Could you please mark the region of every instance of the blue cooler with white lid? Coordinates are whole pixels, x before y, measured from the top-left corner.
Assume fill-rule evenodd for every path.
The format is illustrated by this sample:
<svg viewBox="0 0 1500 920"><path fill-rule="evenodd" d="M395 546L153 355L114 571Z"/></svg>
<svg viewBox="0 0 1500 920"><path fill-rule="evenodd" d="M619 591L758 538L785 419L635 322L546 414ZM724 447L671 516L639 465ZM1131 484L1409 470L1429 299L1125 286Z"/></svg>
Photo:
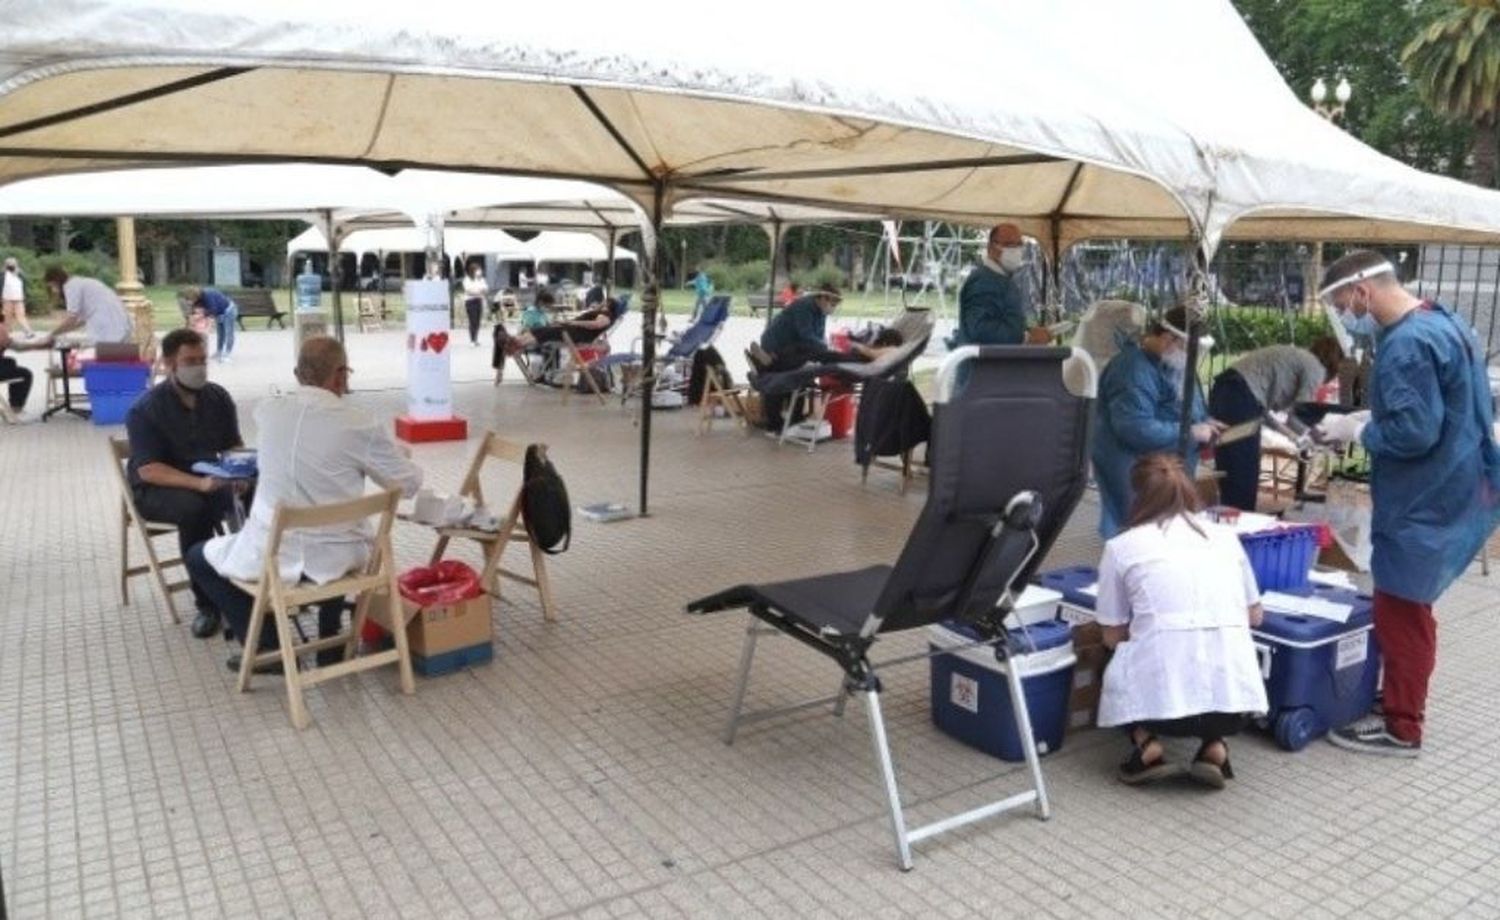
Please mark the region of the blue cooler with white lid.
<svg viewBox="0 0 1500 920"><path fill-rule="evenodd" d="M1281 748L1298 751L1313 739L1357 720L1370 712L1378 686L1380 671L1380 651L1373 634L1373 599L1349 590L1318 585L1281 593L1324 600L1353 608L1344 622L1266 608L1263 623L1252 631L1270 706L1266 721Z"/></svg>
<svg viewBox="0 0 1500 920"><path fill-rule="evenodd" d="M1015 649L1008 663L997 659L994 645L966 647L982 638L974 629L955 620L928 627L929 646L936 654L930 659L932 716L936 725L946 733L982 751L1008 761L1024 761L1006 670L1010 662L1020 668L1032 730L1040 754L1061 748L1068 719L1068 705L1075 663L1069 623L1054 619L1008 630L1011 648Z"/></svg>

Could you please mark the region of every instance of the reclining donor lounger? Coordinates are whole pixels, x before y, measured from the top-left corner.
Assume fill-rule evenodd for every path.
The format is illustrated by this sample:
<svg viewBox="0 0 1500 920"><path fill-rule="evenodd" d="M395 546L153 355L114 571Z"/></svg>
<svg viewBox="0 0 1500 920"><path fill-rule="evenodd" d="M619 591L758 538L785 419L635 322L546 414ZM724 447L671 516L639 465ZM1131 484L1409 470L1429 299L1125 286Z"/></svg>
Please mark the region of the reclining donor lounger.
<svg viewBox="0 0 1500 920"><path fill-rule="evenodd" d="M732 744L739 724L830 703L839 716L849 695L863 696L901 868L912 868L910 844L1029 803L1044 820L1050 809L1017 667L1007 669L1010 693L1033 788L923 827L907 829L881 711L879 667L929 657L926 652L874 665L869 650L881 635L956 619L974 628L1002 662L1012 654L1002 622L1012 606L1012 587L1024 584L1044 558L1086 488L1089 416L1095 383L1092 362L1082 350L1020 346L965 346L948 355L937 376L938 393L929 452L931 472L928 498L895 564L768 584L740 585L690 603L687 610L699 613L745 608L751 615L725 737ZM742 716L741 711L758 636L784 633L831 658L844 672L840 692L832 697ZM1064 383L1064 365L1087 385L1071 393Z"/></svg>

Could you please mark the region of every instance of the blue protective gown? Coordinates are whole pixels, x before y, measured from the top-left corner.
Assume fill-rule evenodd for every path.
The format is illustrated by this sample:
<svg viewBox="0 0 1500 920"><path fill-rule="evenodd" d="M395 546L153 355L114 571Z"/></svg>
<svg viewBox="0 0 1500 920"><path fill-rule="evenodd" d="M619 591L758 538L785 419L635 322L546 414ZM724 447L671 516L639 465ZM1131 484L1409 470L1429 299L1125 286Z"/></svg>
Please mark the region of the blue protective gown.
<svg viewBox="0 0 1500 920"><path fill-rule="evenodd" d="M1468 565L1495 526L1500 507L1500 450L1494 442L1492 406L1482 354L1470 328L1441 305L1414 310L1379 334L1370 385L1370 419L1360 438L1371 457L1372 523L1372 572L1376 589L1414 602L1433 603Z"/></svg>
<svg viewBox="0 0 1500 920"><path fill-rule="evenodd" d="M1130 485L1130 470L1140 456L1161 452L1177 452L1179 443L1181 397L1180 380L1157 356L1128 341L1101 374L1095 408L1091 452L1101 505L1100 534L1106 540L1123 531L1133 497ZM1200 388L1194 387L1193 423L1205 421L1208 417ZM1190 477L1196 471L1197 451L1192 449L1184 461Z"/></svg>

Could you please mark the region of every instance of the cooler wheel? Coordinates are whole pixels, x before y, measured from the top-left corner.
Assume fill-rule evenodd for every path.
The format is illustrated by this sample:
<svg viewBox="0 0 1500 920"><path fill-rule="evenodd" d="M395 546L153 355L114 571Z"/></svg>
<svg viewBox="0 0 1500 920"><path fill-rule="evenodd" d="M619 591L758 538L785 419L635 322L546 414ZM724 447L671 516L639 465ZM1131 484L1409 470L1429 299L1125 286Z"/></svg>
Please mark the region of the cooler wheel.
<svg viewBox="0 0 1500 920"><path fill-rule="evenodd" d="M1294 752L1303 749L1319 732L1319 719L1314 711L1306 706L1283 711L1274 720L1274 735L1277 742L1283 749Z"/></svg>

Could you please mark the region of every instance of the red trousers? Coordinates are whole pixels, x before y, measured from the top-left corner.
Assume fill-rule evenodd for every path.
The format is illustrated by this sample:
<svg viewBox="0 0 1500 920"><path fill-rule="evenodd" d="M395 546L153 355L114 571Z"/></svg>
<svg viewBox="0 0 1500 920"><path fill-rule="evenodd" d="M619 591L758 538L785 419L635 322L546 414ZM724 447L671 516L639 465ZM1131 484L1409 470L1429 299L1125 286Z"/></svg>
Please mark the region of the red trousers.
<svg viewBox="0 0 1500 920"><path fill-rule="evenodd" d="M1429 682L1435 666L1436 652L1436 624L1431 605L1407 600L1376 590L1374 594L1373 612L1374 632L1382 654L1384 670L1383 708L1387 729L1392 735L1404 741L1421 743Z"/></svg>

